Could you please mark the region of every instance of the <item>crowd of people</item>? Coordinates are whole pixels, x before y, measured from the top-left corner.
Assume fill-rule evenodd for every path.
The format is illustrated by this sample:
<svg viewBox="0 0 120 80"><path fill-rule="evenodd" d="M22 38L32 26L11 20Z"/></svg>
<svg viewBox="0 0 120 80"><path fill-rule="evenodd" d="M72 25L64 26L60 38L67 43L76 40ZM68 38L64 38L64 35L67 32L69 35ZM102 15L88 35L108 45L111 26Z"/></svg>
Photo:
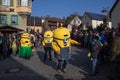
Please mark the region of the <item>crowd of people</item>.
<svg viewBox="0 0 120 80"><path fill-rule="evenodd" d="M114 44L116 39L118 39L116 42L119 41L120 37L120 23L118 23L118 25L117 29L111 28L113 29L109 29L107 28L102 31L82 31L76 34L73 38L75 44L80 44L82 48L87 48L91 54L90 58L92 59L92 63L93 67L92 68L93 74L96 74L97 72L97 64L101 64L110 60L116 59L114 58L120 54L119 48L120 50L120 47L118 47L119 42L118 43L116 47L115 44ZM56 31L56 34L52 34L52 37L55 39L52 39L53 43L51 41L51 45L47 47L51 48L50 49L46 48L45 39L46 37L49 44L50 43L48 39L49 37L50 39L50 34L47 35L47 37L43 36L39 33L35 32L36 33L30 33L31 36L30 39L32 43L32 47L37 47L41 45L41 43L44 47L45 52L44 61L46 61L47 56L47 52L48 50L50 57L51 62L52 60L51 51L52 47L58 57L56 57L58 60L58 70L60 70L60 68L62 65L61 63L63 62L64 63L63 66L66 67L67 64L70 56L65 54L69 54L69 52L68 50L73 42L69 41L73 39L69 39L70 37L69 33L67 34L66 32L68 31L58 33L60 31ZM16 55L19 51L19 49L21 45L20 43L21 39L21 35L19 34L16 35L15 33L9 34L5 33L0 33L0 59L4 59L12 55L16 56ZM59 38L57 37L62 38L63 36L63 39L57 39ZM117 64L120 63L118 59ZM117 52L115 52L115 51L117 47ZM57 33L59 35L56 37ZM62 37L61 36L61 34L63 34ZM114 51L114 55L112 52ZM112 59L111 57L112 54ZM118 38L119 36L119 39ZM113 49L114 47L114 50ZM61 55L62 54L64 55Z"/></svg>
<svg viewBox="0 0 120 80"><path fill-rule="evenodd" d="M20 46L21 46L20 39L21 41L21 34L23 33L4 33L0 32L0 60L5 59L9 57L11 56L9 55L12 55L16 56L18 54ZM41 45L42 37L43 36L39 33L35 32L36 33L30 33L30 38L32 45L32 47L37 47Z"/></svg>

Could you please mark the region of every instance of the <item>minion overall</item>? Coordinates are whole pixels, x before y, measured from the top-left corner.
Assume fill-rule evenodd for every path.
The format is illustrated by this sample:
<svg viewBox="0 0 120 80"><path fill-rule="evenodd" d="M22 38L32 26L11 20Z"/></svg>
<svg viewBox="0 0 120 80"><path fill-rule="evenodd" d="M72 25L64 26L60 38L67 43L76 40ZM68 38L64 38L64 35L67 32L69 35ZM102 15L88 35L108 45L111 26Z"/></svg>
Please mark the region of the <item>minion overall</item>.
<svg viewBox="0 0 120 80"><path fill-rule="evenodd" d="M53 37L54 39L52 45L53 49L55 52L55 59L56 57L58 61L57 70L59 73L62 69L63 72L66 72L66 66L68 62L68 60L69 60L71 56L70 52L71 46L71 44L80 44L78 42L70 39L70 33L68 29L64 27L61 27L57 28L54 32Z"/></svg>
<svg viewBox="0 0 120 80"><path fill-rule="evenodd" d="M52 54L51 56L52 46L53 36L53 32L49 30L44 33L44 38L42 42L42 44L44 47L45 52L44 57L44 61L46 61L47 57L47 53L49 53L49 57L51 62L52 60Z"/></svg>
<svg viewBox="0 0 120 80"><path fill-rule="evenodd" d="M21 57L29 60L32 55L32 46L31 48L32 45L30 39L30 34L28 33L23 33L21 36L21 40L20 41L21 45L19 51L19 57Z"/></svg>

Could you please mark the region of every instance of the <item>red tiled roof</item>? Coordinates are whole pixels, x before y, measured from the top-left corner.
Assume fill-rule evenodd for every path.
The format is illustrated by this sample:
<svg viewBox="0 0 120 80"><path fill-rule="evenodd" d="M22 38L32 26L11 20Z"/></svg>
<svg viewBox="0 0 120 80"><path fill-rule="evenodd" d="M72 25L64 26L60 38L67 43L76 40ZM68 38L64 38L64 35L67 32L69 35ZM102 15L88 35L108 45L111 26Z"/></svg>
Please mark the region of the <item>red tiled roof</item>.
<svg viewBox="0 0 120 80"><path fill-rule="evenodd" d="M52 22L63 22L62 19L53 17L46 17L46 19L49 23L49 21Z"/></svg>

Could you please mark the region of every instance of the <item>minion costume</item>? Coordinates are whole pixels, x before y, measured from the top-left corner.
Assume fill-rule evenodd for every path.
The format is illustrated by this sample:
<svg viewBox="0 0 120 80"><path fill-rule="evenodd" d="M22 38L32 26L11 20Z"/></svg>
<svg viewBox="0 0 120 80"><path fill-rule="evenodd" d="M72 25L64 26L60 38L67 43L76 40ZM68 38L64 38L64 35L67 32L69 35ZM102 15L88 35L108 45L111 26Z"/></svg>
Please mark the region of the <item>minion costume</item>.
<svg viewBox="0 0 120 80"><path fill-rule="evenodd" d="M44 35L44 41L43 39L42 44L44 47L45 52L44 56L44 60L45 62L47 58L47 54L49 51L49 57L51 62L52 58L51 51L52 50L52 46L53 36L53 32L49 30L45 32Z"/></svg>
<svg viewBox="0 0 120 80"><path fill-rule="evenodd" d="M28 33L23 33L21 36L21 40L20 41L21 45L19 51L19 57L25 58L26 59L30 59L30 58L32 55L32 46L31 48L32 45L30 39L30 34Z"/></svg>
<svg viewBox="0 0 120 80"><path fill-rule="evenodd" d="M78 42L70 39L70 33L68 29L64 27L61 27L57 28L54 32L53 37L54 39L52 45L53 49L55 52L55 59L56 57L58 61L57 70L59 73L61 69L63 72L66 72L66 69L65 69L69 59L70 59L71 55L70 52L71 44L80 44Z"/></svg>

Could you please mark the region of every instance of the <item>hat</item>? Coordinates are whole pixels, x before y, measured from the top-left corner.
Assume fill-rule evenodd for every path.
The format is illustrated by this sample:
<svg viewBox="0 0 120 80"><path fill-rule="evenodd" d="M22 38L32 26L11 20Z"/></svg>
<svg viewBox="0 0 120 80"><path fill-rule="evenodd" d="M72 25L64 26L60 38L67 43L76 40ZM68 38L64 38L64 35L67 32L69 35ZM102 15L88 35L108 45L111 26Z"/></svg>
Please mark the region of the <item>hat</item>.
<svg viewBox="0 0 120 80"><path fill-rule="evenodd" d="M120 30L120 22L119 20L118 25L116 28L116 29Z"/></svg>

